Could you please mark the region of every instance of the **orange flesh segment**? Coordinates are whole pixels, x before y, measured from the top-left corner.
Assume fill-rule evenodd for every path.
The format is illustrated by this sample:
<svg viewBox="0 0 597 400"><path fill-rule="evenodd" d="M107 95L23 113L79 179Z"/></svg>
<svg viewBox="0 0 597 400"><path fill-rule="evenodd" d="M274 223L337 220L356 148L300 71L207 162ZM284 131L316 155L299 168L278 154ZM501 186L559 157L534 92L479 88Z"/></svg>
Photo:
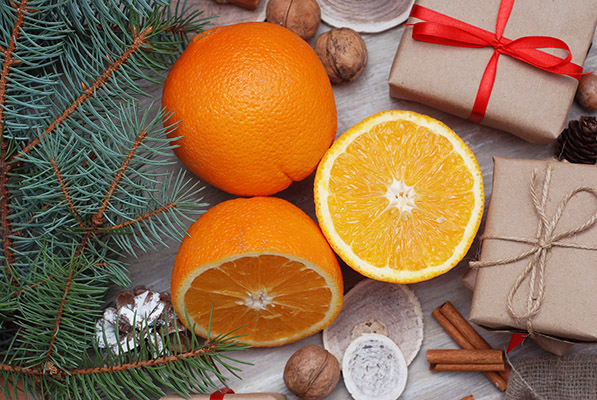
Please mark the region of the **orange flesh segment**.
<svg viewBox="0 0 597 400"><path fill-rule="evenodd" d="M185 296L185 303L189 314L200 326L209 326L210 312L200 312L208 304L214 304L212 324L214 331L229 332L244 325L237 334L249 334L252 340L265 342L283 338L296 334L298 327L309 327L321 321L328 311L329 305L332 301L332 293L323 277L300 262L277 255L259 255L242 257L207 270L195 278ZM308 308L304 304L311 304ZM322 300L312 301L318 298Z"/></svg>
<svg viewBox="0 0 597 400"><path fill-rule="evenodd" d="M338 235L361 259L375 267L391 267L415 271L442 264L453 255L453 249L462 241L467 224L475 207L474 178L448 139L412 122L403 120L383 122L373 127L370 131L359 136L335 160L330 174L328 206ZM414 208L410 211L403 211L390 205L387 195L388 189L395 180L410 187L414 192Z"/></svg>

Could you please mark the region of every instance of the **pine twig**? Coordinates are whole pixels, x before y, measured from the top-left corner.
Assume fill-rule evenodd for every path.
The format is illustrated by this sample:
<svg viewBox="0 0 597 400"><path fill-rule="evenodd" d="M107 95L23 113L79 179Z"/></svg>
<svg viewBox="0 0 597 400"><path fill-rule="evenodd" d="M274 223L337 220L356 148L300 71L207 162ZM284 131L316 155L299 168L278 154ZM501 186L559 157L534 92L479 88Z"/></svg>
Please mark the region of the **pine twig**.
<svg viewBox="0 0 597 400"><path fill-rule="evenodd" d="M74 259L79 258L93 236L97 234L99 228L103 225L104 221L103 215L107 208L108 204L126 171L130 161L134 156L140 145L147 136L147 130L143 129L140 133L128 153L105 196L101 206L97 212L92 218L92 225L88 229L81 242L74 254ZM49 365L54 348L54 344L64 311L64 307L66 303L70 289L74 276L74 268L71 268L67 280L64 291L62 300L58 311L56 317L55 323L49 344L48 351L45 358L44 365ZM65 193L66 197L69 194Z"/></svg>
<svg viewBox="0 0 597 400"><path fill-rule="evenodd" d="M24 154L28 154L34 147L40 144L42 139L53 131L71 115L74 111L94 94L97 89L101 88L110 77L136 52L147 43L149 34L152 32L152 27L148 27L139 34L134 33L134 39L131 45L122 53L121 57L112 63L96 80L92 85L87 87L77 99L63 111L63 113L52 122L41 135L41 139L37 137L18 153L13 157L12 161L21 158Z"/></svg>
<svg viewBox="0 0 597 400"><path fill-rule="evenodd" d="M36 213L27 220L24 225L28 225L40 215L41 211L43 211L49 208L50 206L50 204L44 204L41 208L39 212ZM22 231L18 231L13 233L13 236L22 236Z"/></svg>
<svg viewBox="0 0 597 400"><path fill-rule="evenodd" d="M33 8L31 0L10 0L12 8L1 15L5 48L0 47L0 147L0 230L4 265L0 272L4 276L1 314L8 322L2 323L0 379L21 381L26 396L41 393L43 398L100 398L99 389L106 397L117 398L123 393L116 385L122 385L127 393L143 398L158 391L156 383L185 394L192 385L214 384L205 372L212 372L223 382L217 363L228 369L235 369L220 360L220 353L238 348L236 344L215 340L201 345L193 340L193 348L179 348L166 336L161 337L167 351L155 355L146 350L124 357L113 355L105 359L94 344L95 356L90 355L91 326L99 315L109 285L130 285L125 272L126 262L117 262L121 250L134 252L135 247L145 250L145 242L151 244L181 234L186 213L197 213L196 188L183 176L155 171L173 145L166 135L169 131L161 128L162 113L147 121L150 110L140 117L138 104L132 98L133 94L147 94L138 81L158 82L152 74L166 70L170 61L181 52L185 31L198 31L197 14L172 14L164 0L141 0L142 7L119 0L109 7L77 9L61 3L41 3ZM90 146L92 154L70 152L67 162L59 154L64 146ZM119 168L106 159L94 160L95 152L104 153L123 161ZM98 31L111 29L98 14L122 29L120 33ZM89 23L89 30L72 32L77 20ZM0 385L0 393L13 395L6 385ZM58 135L68 135L66 145ZM82 89L70 87L82 81ZM131 233L138 228L140 232L133 238Z"/></svg>
<svg viewBox="0 0 597 400"><path fill-rule="evenodd" d="M97 213L94 217L94 224L96 218L98 222L103 222L103 215L107 208L108 204L112 198L114 192L121 180L128 167L129 163L134 156L139 147L143 141L147 136L148 131L144 129L141 131L120 168L105 197L100 208Z"/></svg>
<svg viewBox="0 0 597 400"><path fill-rule="evenodd" d="M144 214L126 222L108 227L104 229L105 231L119 229L138 223L144 220L148 219L175 207L176 204L173 202L171 202L150 212Z"/></svg>
<svg viewBox="0 0 597 400"><path fill-rule="evenodd" d="M50 276L47 280L43 280L30 285L19 290L13 294L13 297L17 297L24 293L26 291L30 289L32 289L38 286L45 284L48 280L56 278L54 276Z"/></svg>
<svg viewBox="0 0 597 400"><path fill-rule="evenodd" d="M10 283L14 285L16 283L11 271L11 266L15 261L13 250L12 251L13 242L11 237L12 233L10 222L8 218L9 211L8 174L8 170L6 161L7 153L7 144L3 140L3 135L0 134L1 145L0 164L0 207L2 230L2 242L6 260L5 267L5 275Z"/></svg>
<svg viewBox="0 0 597 400"><path fill-rule="evenodd" d="M65 374L74 375L83 375L118 372L145 367L149 367L167 364L182 359L208 355L216 353L215 345L209 344L204 347L199 349L174 355L156 358L130 363L125 363L117 365L92 368L70 370Z"/></svg>
<svg viewBox="0 0 597 400"><path fill-rule="evenodd" d="M44 366L48 366L52 354L57 332L60 324L64 309L73 279L74 275L74 269L71 269L68 276L64 291L62 300L58 311L54 328L49 344L48 352L47 352L44 363Z"/></svg>
<svg viewBox="0 0 597 400"><path fill-rule="evenodd" d="M81 228L85 228L85 225L82 223L82 219L76 210L75 206L69 193L59 168L58 167L55 158L51 158L50 161L59 183L64 196L69 206L71 211L75 217L78 221Z"/></svg>
<svg viewBox="0 0 597 400"><path fill-rule="evenodd" d="M2 371L14 373L18 373L32 375L42 376L45 374L44 373L41 369L37 368L31 368L23 367L16 365L15 366L7 364L0 364L0 371Z"/></svg>
<svg viewBox="0 0 597 400"><path fill-rule="evenodd" d="M24 292L28 290L44 284L51 280L55 279L56 278L54 275L50 275L46 280L39 281L24 288L18 291L13 294L13 297L17 297L24 293ZM109 265L106 263L95 263L94 266L101 267L105 267Z"/></svg>
<svg viewBox="0 0 597 400"><path fill-rule="evenodd" d="M39 367L30 368L5 364L0 364L0 371L40 376L50 376L54 378L63 379L67 376L84 375L114 373L136 369L147 367L151 367L168 364L186 358L193 358L199 356L208 356L217 352L214 343L208 343L203 347L193 351L189 351L173 355L149 359L141 361L108 366L89 368L83 368L64 371L57 370L50 362L45 370Z"/></svg>
<svg viewBox="0 0 597 400"><path fill-rule="evenodd" d="M21 32L21 28L24 23L28 0L22 0L16 8L17 14L8 46L4 51L4 61L2 67L2 73L0 77L0 145L1 149L0 160L0 207L2 230L2 239L6 260L5 270L7 279L12 284L16 283L9 267L15 262L14 253L12 249L13 243L11 238L12 232L10 222L8 218L9 210L8 172L11 166L7 162L7 145L4 141L4 107L6 100L7 85L11 67L18 62L14 58L14 53L16 48L16 44Z"/></svg>

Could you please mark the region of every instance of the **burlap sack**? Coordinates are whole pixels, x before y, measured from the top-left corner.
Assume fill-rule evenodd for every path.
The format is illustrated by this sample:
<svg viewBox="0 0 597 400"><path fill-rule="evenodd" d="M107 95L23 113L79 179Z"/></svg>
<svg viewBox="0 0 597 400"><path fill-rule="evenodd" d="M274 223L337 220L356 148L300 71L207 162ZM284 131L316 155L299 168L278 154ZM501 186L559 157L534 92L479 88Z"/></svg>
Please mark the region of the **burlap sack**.
<svg viewBox="0 0 597 400"><path fill-rule="evenodd" d="M597 399L597 355L591 356L553 357L521 359L513 362L513 369L509 379L506 394L506 400L584 400Z"/></svg>

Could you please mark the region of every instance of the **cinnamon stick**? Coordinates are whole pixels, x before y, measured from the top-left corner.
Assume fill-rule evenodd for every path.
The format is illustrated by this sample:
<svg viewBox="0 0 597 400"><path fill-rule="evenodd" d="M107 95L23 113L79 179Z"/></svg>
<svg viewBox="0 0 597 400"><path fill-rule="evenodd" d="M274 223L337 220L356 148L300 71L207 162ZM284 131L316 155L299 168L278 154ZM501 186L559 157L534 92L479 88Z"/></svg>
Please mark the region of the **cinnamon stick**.
<svg viewBox="0 0 597 400"><path fill-rule="evenodd" d="M469 341L475 349L492 349L491 345L480 335L449 301L446 301L440 308L440 312L448 318L460 331L467 341ZM507 384L511 370L511 368L506 364L505 370L498 373Z"/></svg>
<svg viewBox="0 0 597 400"><path fill-rule="evenodd" d="M430 370L433 371L479 371L483 372L492 371L505 371L505 364L457 364L439 363L437 364L430 364Z"/></svg>
<svg viewBox="0 0 597 400"><path fill-rule="evenodd" d="M472 394L469 395L461 399L462 400L474 400L474 398Z"/></svg>
<svg viewBox="0 0 597 400"><path fill-rule="evenodd" d="M474 329L450 302L445 302L440 308L440 312L448 318L459 330L466 339L476 349L491 349L491 347L487 341Z"/></svg>
<svg viewBox="0 0 597 400"><path fill-rule="evenodd" d="M470 350L466 349L434 349L427 351L427 359L430 364L501 364L505 365L505 358L503 350L493 349Z"/></svg>
<svg viewBox="0 0 597 400"><path fill-rule="evenodd" d="M464 349L474 349L474 347L463 335L441 311L439 307L432 312L433 317L434 317L458 345Z"/></svg>
<svg viewBox="0 0 597 400"><path fill-rule="evenodd" d="M432 313L434 317L459 346L465 349L473 350L476 349L486 349L491 347L474 329L455 308L450 302L446 302L441 306L435 309ZM492 371L484 371L484 373L493 384L501 391L505 391L507 387L507 383L510 371L510 367L506 366L506 370L498 372ZM478 347L480 345L483 347Z"/></svg>

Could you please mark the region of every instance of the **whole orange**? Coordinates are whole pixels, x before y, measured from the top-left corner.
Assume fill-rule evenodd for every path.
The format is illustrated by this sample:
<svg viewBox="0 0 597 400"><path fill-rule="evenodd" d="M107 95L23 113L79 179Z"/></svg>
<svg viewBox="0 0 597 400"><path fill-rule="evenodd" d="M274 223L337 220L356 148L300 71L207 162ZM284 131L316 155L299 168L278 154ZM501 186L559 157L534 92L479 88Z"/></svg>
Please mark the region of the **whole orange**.
<svg viewBox="0 0 597 400"><path fill-rule="evenodd" d="M236 333L243 335L239 340L253 346L277 346L301 339L327 327L340 311L342 303L343 282L340 268L333 252L316 223L300 209L285 200L272 197L254 197L229 200L214 206L192 224L178 251L172 274L171 285L172 303L185 326L204 337L225 334L239 328Z"/></svg>
<svg viewBox="0 0 597 400"><path fill-rule="evenodd" d="M170 136L180 138L174 151L181 161L200 178L225 191L242 196L270 195L286 188L294 181L302 180L312 172L335 137L337 124L336 107L332 88L323 65L310 45L288 29L270 23L260 22L239 24L214 28L196 36L173 66L164 85L162 101L163 107L174 114L164 124L169 125L180 121Z"/></svg>

